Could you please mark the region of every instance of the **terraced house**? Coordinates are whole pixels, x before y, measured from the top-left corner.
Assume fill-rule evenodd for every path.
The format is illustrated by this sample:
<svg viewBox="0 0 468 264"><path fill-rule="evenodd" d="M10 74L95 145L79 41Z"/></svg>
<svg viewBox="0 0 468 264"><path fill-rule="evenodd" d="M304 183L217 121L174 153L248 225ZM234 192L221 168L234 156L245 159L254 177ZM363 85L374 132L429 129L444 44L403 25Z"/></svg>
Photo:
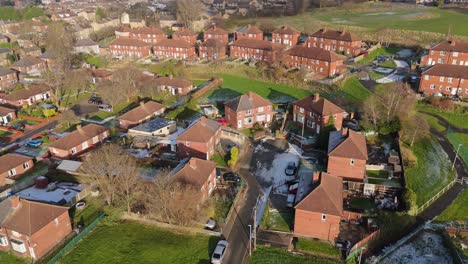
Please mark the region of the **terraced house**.
<svg viewBox="0 0 468 264"><path fill-rule="evenodd" d="M312 47L300 46L296 46L287 51L287 56L285 62L288 66L306 70L322 76L332 76L337 75L346 70L346 69L343 65L343 59L334 52L323 49Z"/></svg>
<svg viewBox="0 0 468 264"><path fill-rule="evenodd" d="M262 40L263 38L263 32L258 28L249 24L247 26L239 28L235 33L235 40L243 39L248 38L246 39L251 39Z"/></svg>
<svg viewBox="0 0 468 264"><path fill-rule="evenodd" d="M189 127L181 134L177 138L177 145L179 156L184 157L196 157L202 159L208 160L212 158L214 154L216 146L219 143L221 135L221 125L216 121L202 117L194 123Z"/></svg>
<svg viewBox="0 0 468 264"><path fill-rule="evenodd" d="M210 28L205 32L204 33L204 41L211 39L216 39L226 44L229 42L229 33L225 30L216 26L214 26Z"/></svg>
<svg viewBox="0 0 468 264"><path fill-rule="evenodd" d="M437 64L421 73L421 79L419 87L419 91L427 95L442 95L451 96L468 97L468 66L464 66L447 64Z"/></svg>
<svg viewBox="0 0 468 264"><path fill-rule="evenodd" d="M162 29L154 27L142 27L138 28L135 28L131 30L129 34L129 38L139 40L149 44L153 45L165 39L167 39L167 35L166 34Z"/></svg>
<svg viewBox="0 0 468 264"><path fill-rule="evenodd" d="M137 58L145 58L151 54L151 46L150 44L137 39L125 38L118 38L110 43L109 48L109 52L114 56L134 57Z"/></svg>
<svg viewBox="0 0 468 264"><path fill-rule="evenodd" d="M165 39L154 45L153 50L154 48L154 55L159 58L164 59L179 59L190 60L196 58L195 46L186 41L182 40L169 39Z"/></svg>
<svg viewBox="0 0 468 264"><path fill-rule="evenodd" d="M272 33L272 41L273 43L292 47L293 46L297 45L299 41L300 33L299 31L293 28L286 25L284 25L279 28L275 29Z"/></svg>
<svg viewBox="0 0 468 264"><path fill-rule="evenodd" d="M314 47L345 54L353 56L358 56L361 52L362 40L355 35L349 32L341 31L331 30L324 28L310 35L306 42L306 47Z"/></svg>
<svg viewBox="0 0 468 264"><path fill-rule="evenodd" d="M189 29L184 27L185 28L182 28L173 33L172 38L175 40L182 40L187 42L191 44L191 45L195 45L195 42L196 44L198 34L194 32Z"/></svg>
<svg viewBox="0 0 468 264"><path fill-rule="evenodd" d="M10 69L5 69L7 68L0 67L0 91L8 90L8 89L13 87L18 81L17 73L14 71Z"/></svg>
<svg viewBox="0 0 468 264"><path fill-rule="evenodd" d="M430 48L427 55L423 56L420 64L425 66L429 65L442 64L450 64L455 65L468 66L468 42L463 42L453 38L452 39L443 41Z"/></svg>
<svg viewBox="0 0 468 264"><path fill-rule="evenodd" d="M273 111L271 102L256 94L250 91L248 94L242 95L231 100L225 103L225 116L228 122L231 127L239 129L244 128L249 128L253 127L255 123L262 124L267 124L271 122L273 115Z"/></svg>
<svg viewBox="0 0 468 264"><path fill-rule="evenodd" d="M230 44L230 57L233 58L246 60L259 61L263 61L268 63L272 63L276 57L276 53L282 48L275 44L270 42L266 40L244 39L240 39Z"/></svg>

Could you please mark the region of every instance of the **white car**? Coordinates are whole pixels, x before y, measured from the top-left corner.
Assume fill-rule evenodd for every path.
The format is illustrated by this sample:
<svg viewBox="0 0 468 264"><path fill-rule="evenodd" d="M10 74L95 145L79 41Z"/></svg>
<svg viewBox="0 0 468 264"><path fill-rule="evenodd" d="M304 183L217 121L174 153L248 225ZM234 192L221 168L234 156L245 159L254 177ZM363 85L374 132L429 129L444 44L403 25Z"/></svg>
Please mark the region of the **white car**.
<svg viewBox="0 0 468 264"><path fill-rule="evenodd" d="M220 240L217 244L217 245L212 255L211 262L213 264L221 264L224 257L229 243L225 240Z"/></svg>

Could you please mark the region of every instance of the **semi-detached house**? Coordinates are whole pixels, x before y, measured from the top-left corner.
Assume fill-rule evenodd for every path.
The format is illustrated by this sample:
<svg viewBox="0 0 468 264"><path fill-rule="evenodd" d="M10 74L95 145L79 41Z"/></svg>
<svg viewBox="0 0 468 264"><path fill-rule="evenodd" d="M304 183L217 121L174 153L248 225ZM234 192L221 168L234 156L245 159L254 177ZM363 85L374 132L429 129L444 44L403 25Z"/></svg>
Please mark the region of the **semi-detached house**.
<svg viewBox="0 0 468 264"><path fill-rule="evenodd" d="M300 33L299 31L289 26L285 25L284 25L279 28L275 29L272 33L272 43L283 45L291 47L297 45L299 41Z"/></svg>
<svg viewBox="0 0 468 264"><path fill-rule="evenodd" d="M437 64L422 72L419 88L419 91L427 95L442 95L451 96L468 97L468 66L464 66L448 64Z"/></svg>
<svg viewBox="0 0 468 264"><path fill-rule="evenodd" d="M249 128L253 127L255 123L262 124L267 124L272 121L273 113L273 108L271 102L256 94L250 91L248 94L242 95L231 100L225 103L225 116L227 121L231 127L239 129L245 128Z"/></svg>
<svg viewBox="0 0 468 264"><path fill-rule="evenodd" d="M8 179L14 180L17 177L32 169L34 166L33 159L30 157L11 153L7 153L0 157L0 187L8 183L5 181Z"/></svg>
<svg viewBox="0 0 468 264"><path fill-rule="evenodd" d="M142 41L149 44L153 45L165 39L167 39L167 35L166 34L162 29L155 27L138 27L140 28L135 28L131 30L129 34L129 38Z"/></svg>
<svg viewBox="0 0 468 264"><path fill-rule="evenodd" d="M161 41L154 45L153 50L154 48L154 55L159 58L164 59L178 59L191 60L196 58L195 46L189 42L182 40L170 39L166 39Z"/></svg>
<svg viewBox="0 0 468 264"><path fill-rule="evenodd" d="M235 41L230 44L230 57L232 58L245 60L262 61L269 63L275 62L276 54L280 47L275 44L270 42L266 40L262 40L250 39L245 38Z"/></svg>
<svg viewBox="0 0 468 264"><path fill-rule="evenodd" d="M109 52L114 56L134 57L137 58L145 58L151 54L151 45L143 41L137 39L127 38L117 38L109 44Z"/></svg>
<svg viewBox="0 0 468 264"><path fill-rule="evenodd" d="M452 39L443 41L435 45L429 49L428 54L421 58L421 65L425 66L429 65L442 64L450 64L464 66L468 66L468 42L459 41L453 38Z"/></svg>
<svg viewBox="0 0 468 264"><path fill-rule="evenodd" d="M324 49L330 51L334 51L345 54L353 56L358 56L361 52L362 40L355 35L349 32L332 30L324 28L310 35L306 42L306 47L314 47Z"/></svg>
<svg viewBox="0 0 468 264"><path fill-rule="evenodd" d="M184 157L196 157L201 159L210 160L214 156L216 145L218 145L222 133L221 126L217 121L212 120L202 117L200 119L190 126L182 133L177 137L177 147L179 156Z"/></svg>
<svg viewBox="0 0 468 264"><path fill-rule="evenodd" d="M42 84L33 84L35 85L27 86L20 90L14 91L8 94L2 98L0 98L0 102L13 106L18 108L24 106L30 106L38 102L41 102L47 100L51 97L52 90L49 86Z"/></svg>
<svg viewBox="0 0 468 264"><path fill-rule="evenodd" d="M337 55L334 51L330 51L323 49L312 47L300 46L296 46L287 51L286 64L291 67L295 67L299 69L303 69L309 72L312 72L318 75L325 76L332 76L337 75L346 70L343 64L343 58Z"/></svg>

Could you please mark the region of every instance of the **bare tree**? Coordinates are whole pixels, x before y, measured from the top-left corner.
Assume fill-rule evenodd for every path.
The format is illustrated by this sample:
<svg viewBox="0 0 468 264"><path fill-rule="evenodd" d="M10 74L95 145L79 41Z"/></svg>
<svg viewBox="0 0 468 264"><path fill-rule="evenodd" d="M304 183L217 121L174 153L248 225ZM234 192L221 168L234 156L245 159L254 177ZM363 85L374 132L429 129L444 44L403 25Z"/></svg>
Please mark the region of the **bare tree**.
<svg viewBox="0 0 468 264"><path fill-rule="evenodd" d="M72 125L71 124L76 122L80 119L78 117L73 110L66 110L68 111L64 111L60 116L60 123L65 124L66 124L68 128Z"/></svg>
<svg viewBox="0 0 468 264"><path fill-rule="evenodd" d="M370 126L369 126L373 131L377 131L378 127L378 123L380 118L380 103L377 98L376 96L371 96L367 99L366 99L362 105L363 119L364 123L366 124L370 124Z"/></svg>
<svg viewBox="0 0 468 264"><path fill-rule="evenodd" d="M428 137L430 134L430 127L429 125L424 118L419 115L415 114L413 114L408 118L402 121L402 126L401 135L412 147L415 142Z"/></svg>
<svg viewBox="0 0 468 264"><path fill-rule="evenodd" d="M197 0L180 0L176 1L176 9L177 19L186 25L190 27L192 26L193 21L198 20L205 8L201 1Z"/></svg>
<svg viewBox="0 0 468 264"><path fill-rule="evenodd" d="M135 66L129 65L125 67L118 70L113 73L112 78L113 85L116 93L117 91L126 95L127 102L130 102L131 98L139 95L141 86L140 88L138 85L142 77L142 73Z"/></svg>
<svg viewBox="0 0 468 264"><path fill-rule="evenodd" d="M383 117L386 122L389 122L396 117L410 113L414 108L416 102L416 98L414 93L408 85L404 83L401 82L397 83L392 83L384 85L383 88L377 91L376 95L381 101L381 106L383 109Z"/></svg>
<svg viewBox="0 0 468 264"><path fill-rule="evenodd" d="M102 97L104 101L114 107L115 106L120 103L124 101L125 101L126 97L119 89L118 91L118 87L115 87L114 83L110 81L105 81L98 83L96 89L97 93Z"/></svg>
<svg viewBox="0 0 468 264"><path fill-rule="evenodd" d="M73 36L67 25L59 22L56 22L49 25L47 30L46 39L46 48L47 52L57 60L57 65L59 69L63 71L71 68L71 63L72 51L74 40Z"/></svg>

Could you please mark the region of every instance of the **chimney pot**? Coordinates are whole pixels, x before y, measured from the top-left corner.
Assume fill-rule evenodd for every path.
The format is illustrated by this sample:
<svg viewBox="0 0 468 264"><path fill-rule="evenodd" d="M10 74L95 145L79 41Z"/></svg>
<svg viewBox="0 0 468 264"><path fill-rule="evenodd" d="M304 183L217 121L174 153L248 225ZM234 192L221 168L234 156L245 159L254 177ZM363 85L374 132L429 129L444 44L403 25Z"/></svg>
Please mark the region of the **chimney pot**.
<svg viewBox="0 0 468 264"><path fill-rule="evenodd" d="M317 183L320 179L320 172L318 171L314 171L313 174L312 184Z"/></svg>

